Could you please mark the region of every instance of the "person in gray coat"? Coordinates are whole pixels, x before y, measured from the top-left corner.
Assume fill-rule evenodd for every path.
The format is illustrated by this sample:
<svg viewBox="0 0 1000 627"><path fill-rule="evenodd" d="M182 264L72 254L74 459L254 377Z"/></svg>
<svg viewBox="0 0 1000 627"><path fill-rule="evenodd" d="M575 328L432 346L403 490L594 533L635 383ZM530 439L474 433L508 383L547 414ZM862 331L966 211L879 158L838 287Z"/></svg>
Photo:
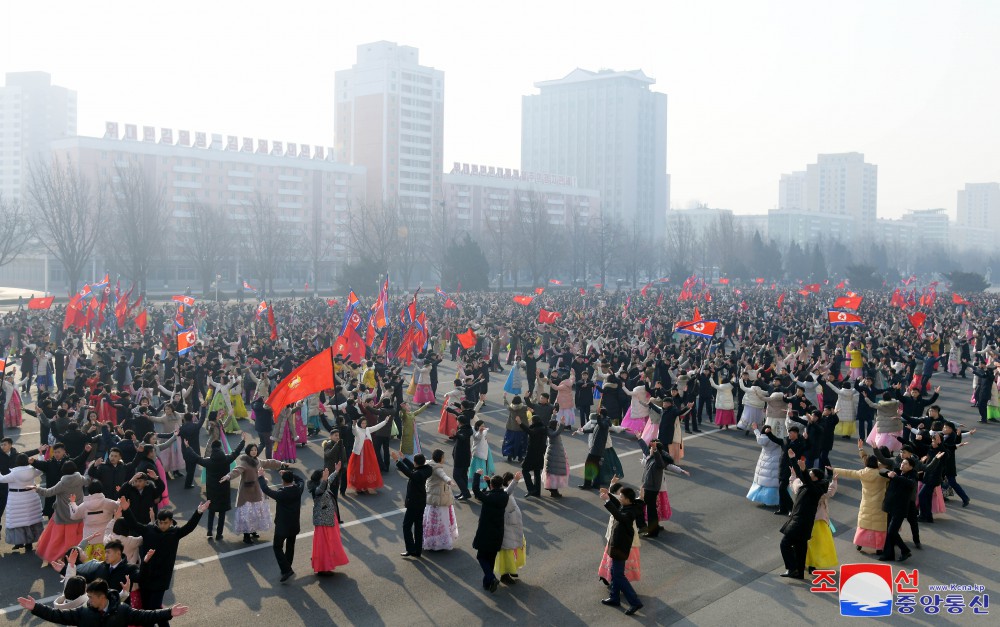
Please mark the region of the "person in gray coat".
<svg viewBox="0 0 1000 627"><path fill-rule="evenodd" d="M545 489L549 491L552 498L561 498L560 488L568 488L569 472L569 464L561 438L562 433L566 427L565 420L561 419L558 423L553 420L549 421L547 433L548 442L544 457L544 462L542 474L542 481Z"/></svg>
<svg viewBox="0 0 1000 627"><path fill-rule="evenodd" d="M658 498L662 488L664 473L667 469L689 476L688 472L675 465L669 454L663 452L661 442L655 438L648 446L641 438L637 438L643 453L643 472L640 496L640 500L645 504L647 525L644 529L640 530L644 536L652 538L657 537L659 532L663 528L659 525L658 504Z"/></svg>
<svg viewBox="0 0 1000 627"><path fill-rule="evenodd" d="M603 406L597 413L591 413L589 422L574 434L588 433L588 453L585 463L584 483L578 487L583 490L600 488L600 466L604 456L604 451L608 442L611 424L606 410Z"/></svg>
<svg viewBox="0 0 1000 627"><path fill-rule="evenodd" d="M39 539L36 553L43 559L44 565L62 559L69 548L80 543L82 539L83 522L73 518L70 506L70 495L75 496L76 502L82 502L84 498L84 487L90 484L90 478L82 476L77 470L76 464L72 461L66 461L62 466L62 476L57 483L47 488L33 487L41 497L55 497L53 514Z"/></svg>

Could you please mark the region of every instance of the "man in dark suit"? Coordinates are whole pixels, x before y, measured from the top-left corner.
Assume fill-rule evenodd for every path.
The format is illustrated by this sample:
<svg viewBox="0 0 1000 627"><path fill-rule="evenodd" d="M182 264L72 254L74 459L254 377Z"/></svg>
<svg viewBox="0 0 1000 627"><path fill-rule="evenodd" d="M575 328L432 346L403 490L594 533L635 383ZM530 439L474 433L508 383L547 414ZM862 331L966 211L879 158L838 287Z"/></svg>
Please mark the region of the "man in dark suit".
<svg viewBox="0 0 1000 627"><path fill-rule="evenodd" d="M479 488L483 473L479 471L473 479L473 491L477 499L481 501L482 506L476 534L473 541L473 546L477 551L476 558L484 572L483 589L494 593L499 586L499 581L494 572L494 565L498 554L502 547L504 531L505 510L509 500L509 495L503 487L503 477L498 475L491 478L489 484L489 491L485 492ZM519 471L510 486L515 486L522 477Z"/></svg>
<svg viewBox="0 0 1000 627"><path fill-rule="evenodd" d="M301 499L304 488L304 480L290 470L281 471L282 486L276 490L269 487L264 477L264 468L262 464L258 471L258 479L263 493L276 501L275 526L273 541L273 550L281 572L280 582L284 583L295 574L292 568L296 535L300 532L300 519Z"/></svg>
<svg viewBox="0 0 1000 627"><path fill-rule="evenodd" d="M882 508L887 515L887 533L881 555L878 559L882 561L895 561L895 550L898 545L901 552L899 560L904 562L912 553L900 536L899 532L906 519L909 508L913 501L913 496L917 481L913 460L905 458L901 461L899 471L890 470L879 472L889 479L884 498Z"/></svg>
<svg viewBox="0 0 1000 627"><path fill-rule="evenodd" d="M634 489L625 487L619 491L619 498L614 498L606 488L600 489L600 498L605 501L605 507L614 519L608 546L608 554L611 559L609 597L600 602L606 606L621 606L620 596L624 595L630 607L625 611L626 615L633 615L643 606L625 575L625 565L630 553L634 539L636 519L634 504L636 497Z"/></svg>
<svg viewBox="0 0 1000 627"><path fill-rule="evenodd" d="M826 494L828 487L825 469L811 469L806 473L806 458L800 454L793 468L797 477L803 482L803 487L796 495L795 501L788 519L780 529L783 536L780 546L781 554L787 570L780 576L803 580L804 575L807 547L811 534L819 502L822 496Z"/></svg>
<svg viewBox="0 0 1000 627"><path fill-rule="evenodd" d="M400 556L405 557L420 557L422 551L423 533L422 535L423 515L427 500L426 483L433 473L433 469L427 465L425 457L421 454L414 455L413 463L402 456L401 452L392 451L391 455L398 468L408 479L404 504L405 508L403 523L403 533L406 550Z"/></svg>

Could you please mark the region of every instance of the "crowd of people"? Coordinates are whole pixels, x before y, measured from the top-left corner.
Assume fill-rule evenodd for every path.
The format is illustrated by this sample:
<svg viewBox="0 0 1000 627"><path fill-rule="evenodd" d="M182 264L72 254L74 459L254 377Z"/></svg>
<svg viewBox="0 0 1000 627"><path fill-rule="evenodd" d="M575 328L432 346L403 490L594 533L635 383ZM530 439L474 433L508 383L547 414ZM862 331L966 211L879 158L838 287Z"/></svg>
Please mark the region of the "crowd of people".
<svg viewBox="0 0 1000 627"><path fill-rule="evenodd" d="M64 591L51 608L25 596L20 605L46 620L76 625L93 613L118 615L125 624L160 624L186 611L184 605L161 609L170 586L180 541L206 516L206 542L223 540L228 512L234 510L230 527L249 546L270 531L281 583L291 580L304 492L312 498L312 570L325 576L350 562L340 536L342 497L377 493L394 464L406 479L402 558L420 559L424 551L453 550L459 538L455 506L471 499L482 504L472 546L483 572L483 590L517 584L532 532L524 526L518 499L562 498L572 479L564 437L586 437L581 490L594 490L610 514L603 553L594 566L609 595L601 603L635 613L643 606L631 583L641 579L640 538L655 539L672 513L664 474L684 474L685 435L712 428L742 432L738 442L761 448L746 499L781 516L783 577L802 579L807 571L839 565L827 504L843 480L860 481L862 493L854 545L884 561L907 560L912 550L899 534L905 521L918 550L920 525L932 523L953 493L965 508L972 501L958 481L956 455L972 434L957 416L942 416L935 377L971 378L969 400L983 424L1000 419L998 298L982 295L971 302L926 304L919 325L884 291L858 293L860 325L836 325L821 299L833 296L833 288L784 299L779 289L698 285L699 297L658 284L637 292L555 291L516 301L509 294L475 293L421 299L426 341L403 354L390 341L370 341L363 358L336 357L329 388L280 408L267 404L273 390L307 359L339 342L345 310L321 299L273 300L271 329L256 305L198 303L186 313L199 341L178 353L175 303L149 308L145 333L133 325L66 330L61 309L12 311L0 317L0 356L6 356L0 399L5 435L0 444L0 513L9 550L35 554L64 578ZM615 445L631 441L642 450L642 475L628 486ZM486 404L507 411L504 433L494 458L487 420L480 413ZM185 517L173 506L170 493L200 486L206 499ZM14 447L24 414L38 418L40 440L30 451ZM833 468L829 456L838 442L858 447L861 468ZM421 442L416 416L439 405L436 443ZM319 446L323 467L303 469L298 453L304 446ZM439 369L447 359L457 373L441 390ZM403 311L411 300L400 296L385 304L389 311ZM226 436L243 433L235 448Z"/></svg>

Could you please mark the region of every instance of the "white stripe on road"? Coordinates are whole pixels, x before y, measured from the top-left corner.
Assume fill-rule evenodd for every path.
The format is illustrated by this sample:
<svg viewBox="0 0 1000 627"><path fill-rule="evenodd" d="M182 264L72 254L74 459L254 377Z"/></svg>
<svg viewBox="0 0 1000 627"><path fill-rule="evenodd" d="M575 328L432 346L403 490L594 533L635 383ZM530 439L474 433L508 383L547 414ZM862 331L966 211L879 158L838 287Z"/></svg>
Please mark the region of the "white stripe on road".
<svg viewBox="0 0 1000 627"><path fill-rule="evenodd" d="M264 549L273 546L269 541L259 544L221 553L215 555L183 562L175 565L174 570L177 571L192 567L205 565L228 558L246 554ZM383 519L404 513L405 509L401 508L351 521L341 524L342 529ZM706 431L700 433L684 436L685 441L716 433L722 430ZM0 609L0 617L23 609L18 605L13 605L6 608ZM42 604L51 604L58 596L51 596L35 601ZM314 534L314 530L296 535L297 539L311 538ZM639 453L640 449L623 452L619 457L629 456ZM570 470L576 470L584 467L585 463L570 466Z"/></svg>

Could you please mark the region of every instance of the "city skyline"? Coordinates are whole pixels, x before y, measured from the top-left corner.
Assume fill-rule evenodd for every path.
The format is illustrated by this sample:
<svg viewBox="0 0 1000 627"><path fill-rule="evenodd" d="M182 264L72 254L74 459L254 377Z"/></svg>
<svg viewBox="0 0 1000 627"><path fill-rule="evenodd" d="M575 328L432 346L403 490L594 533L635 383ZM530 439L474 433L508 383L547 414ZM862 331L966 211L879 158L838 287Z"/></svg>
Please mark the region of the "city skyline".
<svg viewBox="0 0 1000 627"><path fill-rule="evenodd" d="M85 6L66 2L57 12L26 3L8 3L2 10L5 23L0 72L46 71L56 83L79 93L79 135L101 136L106 120L327 145L333 144L335 71L354 65L357 45L386 39L421 50L421 64L437 68L448 76L443 162L519 164L522 96L536 93L533 84L582 69L642 70L670 100L668 124L672 207L683 208L695 201L745 214L777 207L776 184L781 174L795 170L819 153L860 152L879 167L879 217L898 217L908 210L943 206L955 218L956 192L966 184L1000 180L1000 166L990 148L1000 134L1000 121L990 111L1000 88L988 80L991 60L1000 57L1000 44L988 31L1000 16L1000 4L913 2L902 15L894 7L848 2L826 7L779 2L762 6L720 2L695 7L674 3L646 3L627 14L609 13L604 5L575 3L515 4L490 16L490 29L478 21L460 29L439 13L460 10L461 4L441 3L433 13L418 5L385 2L362 6L295 4L296 11L247 13L235 19L229 7L181 2L167 15L122 3L97 14ZM192 37L209 44L178 45ZM199 23L216 25L212 31L199 32ZM47 18L54 13L63 17L58 25ZM197 14L196 22L175 19Z"/></svg>

